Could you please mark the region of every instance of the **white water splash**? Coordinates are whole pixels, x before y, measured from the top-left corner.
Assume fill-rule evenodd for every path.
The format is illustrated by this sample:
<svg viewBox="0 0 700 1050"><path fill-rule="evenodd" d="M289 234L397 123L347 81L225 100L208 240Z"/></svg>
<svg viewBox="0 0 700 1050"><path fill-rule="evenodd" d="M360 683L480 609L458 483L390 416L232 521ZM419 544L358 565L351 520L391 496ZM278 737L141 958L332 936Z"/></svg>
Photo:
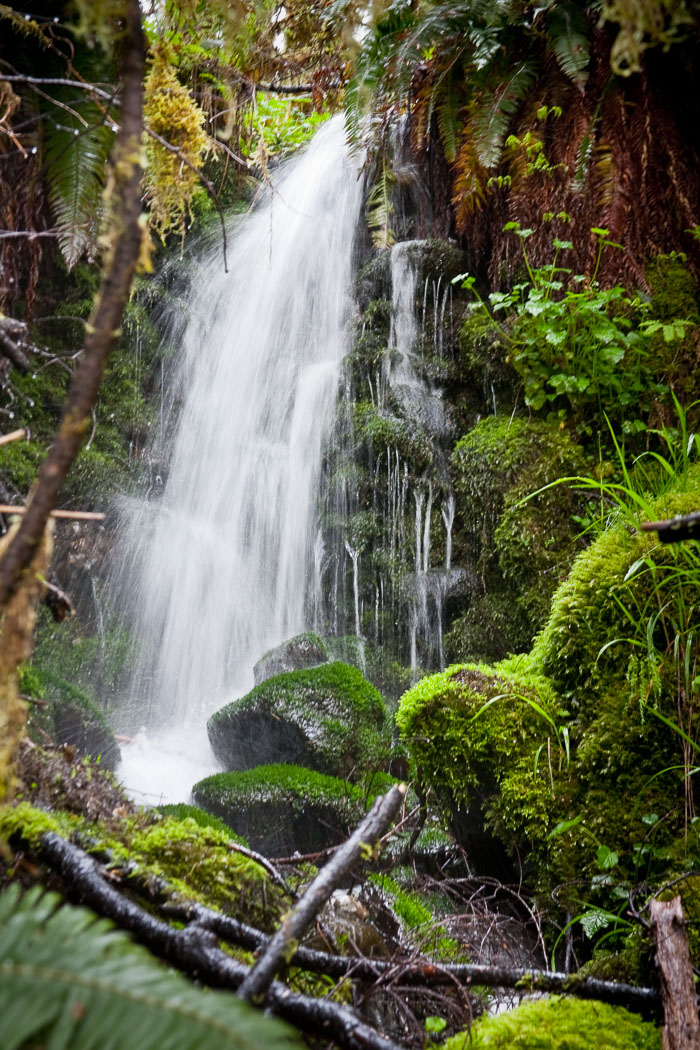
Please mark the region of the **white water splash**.
<svg viewBox="0 0 700 1050"><path fill-rule="evenodd" d="M314 575L318 568L316 504L323 446L334 420L341 360L347 351L354 236L363 193L356 166L347 156L342 120L336 117L317 134L307 152L274 177L276 191L237 229L229 254L229 274L224 274L219 246L199 263L185 305L189 317L180 348L181 359L175 396L183 401L170 455L170 469L162 499L131 510L128 553L121 570L133 591L134 633L143 646L133 680L129 724L173 729L203 722L208 714L252 686L252 665L269 648L313 622Z"/></svg>

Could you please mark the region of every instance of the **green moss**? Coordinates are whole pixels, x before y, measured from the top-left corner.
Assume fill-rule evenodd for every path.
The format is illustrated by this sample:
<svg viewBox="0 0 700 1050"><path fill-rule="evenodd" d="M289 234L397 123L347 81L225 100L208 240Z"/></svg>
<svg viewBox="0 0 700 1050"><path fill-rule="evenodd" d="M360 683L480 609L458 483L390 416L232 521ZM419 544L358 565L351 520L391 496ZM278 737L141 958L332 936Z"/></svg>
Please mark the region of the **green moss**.
<svg viewBox="0 0 700 1050"><path fill-rule="evenodd" d="M455 961L460 955L459 944L452 938L448 937L446 930L436 919L432 910L420 894L408 891L401 887L397 881L385 874L372 873L368 878L369 883L377 887L390 903L392 909L406 930L413 935L412 939L422 952L433 954L442 961L450 960Z"/></svg>
<svg viewBox="0 0 700 1050"><path fill-rule="evenodd" d="M351 827L361 819L371 798L363 788L305 768L284 764L257 767L241 772L215 774L193 786L193 797L196 804L220 817L231 827L250 842L253 848L272 856L287 855L297 850L302 853L311 852L342 841ZM376 792L386 785L383 779L375 776L372 781L372 791Z"/></svg>
<svg viewBox="0 0 700 1050"><path fill-rule="evenodd" d="M326 662L329 658L328 648L324 640L314 632L307 632L293 637L265 653L255 665L254 670L254 678L256 685L272 677L281 673L312 667Z"/></svg>
<svg viewBox="0 0 700 1050"><path fill-rule="evenodd" d="M18 836L35 846L45 832L53 832L65 837L71 834L80 821L76 816L59 811L51 813L33 806L27 802L19 802L16 806L0 806L0 840L9 841L13 836Z"/></svg>
<svg viewBox="0 0 700 1050"><path fill-rule="evenodd" d="M568 577L554 595L550 617L534 646L533 657L560 692L584 714L594 715L599 697L615 686L639 696L637 676L629 658L637 655L636 643L646 639L649 623L663 653L667 648L667 639L674 636L673 621L682 603L689 610L700 605L700 578L693 551L681 545L659 545L656 534L632 531L627 523L621 522L605 531L590 548L578 556ZM655 521L696 510L700 502L700 471L694 469L687 477L682 489L646 503L643 514Z"/></svg>
<svg viewBox="0 0 700 1050"><path fill-rule="evenodd" d="M388 413L375 407L371 402L359 402L354 405L355 426L358 437L369 442L377 449L389 447L398 451L401 457L410 463L414 472L426 469L432 462L433 454L429 437L419 429L415 422Z"/></svg>
<svg viewBox="0 0 700 1050"><path fill-rule="evenodd" d="M548 681L530 668L525 659L515 658L492 667L476 664L450 666L445 672L425 678L403 696L395 719L414 765L420 768L424 782L432 788L443 806L454 817L455 809L466 811L468 823L483 822L510 845L543 840L550 826L551 793L543 763L535 770L533 759L536 748L555 735L550 720L555 723L559 718L557 700Z"/></svg>
<svg viewBox="0 0 700 1050"><path fill-rule="evenodd" d="M519 1048L523 1050L590 1050L591 1046L610 1050L661 1050L661 1032L656 1026L622 1008L598 1002L554 997L522 1002L515 1010L480 1018L468 1033L462 1033L447 1040L444 1050L463 1050L467 1046L477 1050L488 1048L508 1050Z"/></svg>
<svg viewBox="0 0 700 1050"><path fill-rule="evenodd" d="M451 459L459 514L470 540L470 560L476 551L476 567L484 581L486 594L481 596L482 605L466 610L463 624L458 626L447 643L453 658L500 658L508 652L524 652L546 619L550 598L576 554L578 527L573 517L582 504L579 496L562 485L539 492L558 478L580 474L585 463L581 449L573 443L568 432L543 421L492 415L482 420L457 443Z"/></svg>
<svg viewBox="0 0 700 1050"><path fill-rule="evenodd" d="M167 804L156 807L156 811L166 817L170 817L178 820L193 819L200 827L209 827L226 835L228 839L247 847L245 840L235 834L229 826L221 819L195 806L181 803L179 804Z"/></svg>
<svg viewBox="0 0 700 1050"><path fill-rule="evenodd" d="M247 916L246 920L268 930L288 902L279 888L270 882L264 869L254 861L230 849L228 845L232 837L230 831L202 825L191 817L166 817L157 823L144 825L126 821L113 837L112 848L137 868L140 874L164 879L172 888L188 898L198 900L240 917Z"/></svg>
<svg viewBox="0 0 700 1050"><path fill-rule="evenodd" d="M390 730L387 710L381 695L363 676L358 669L338 662L278 675L263 682L241 699L233 702L214 714L208 722L209 735L216 754L231 769L248 769L253 762L290 762L336 776L360 778L367 769L387 761L390 748Z"/></svg>

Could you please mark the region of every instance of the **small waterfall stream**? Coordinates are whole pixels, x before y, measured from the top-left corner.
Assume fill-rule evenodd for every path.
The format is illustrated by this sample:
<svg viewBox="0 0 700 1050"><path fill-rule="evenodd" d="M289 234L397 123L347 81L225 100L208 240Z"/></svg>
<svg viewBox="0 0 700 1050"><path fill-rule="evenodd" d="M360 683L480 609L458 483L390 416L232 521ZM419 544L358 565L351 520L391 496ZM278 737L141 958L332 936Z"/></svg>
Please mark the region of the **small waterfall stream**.
<svg viewBox="0 0 700 1050"><path fill-rule="evenodd" d="M179 348L180 363L173 397L182 402L169 456L169 472L161 499L129 506L128 550L121 568L133 607L132 630L142 646L132 683L127 725L148 727L125 752L120 776L132 791L184 800L193 781L214 767L204 729L208 714L252 686L252 664L270 647L313 624L318 603L319 560L317 502L322 451L334 419L341 361L346 352L354 240L363 191L356 164L346 156L342 118L334 118L317 134L307 151L274 176L274 190L235 230L225 274L219 244L198 263L185 304L188 318Z"/></svg>

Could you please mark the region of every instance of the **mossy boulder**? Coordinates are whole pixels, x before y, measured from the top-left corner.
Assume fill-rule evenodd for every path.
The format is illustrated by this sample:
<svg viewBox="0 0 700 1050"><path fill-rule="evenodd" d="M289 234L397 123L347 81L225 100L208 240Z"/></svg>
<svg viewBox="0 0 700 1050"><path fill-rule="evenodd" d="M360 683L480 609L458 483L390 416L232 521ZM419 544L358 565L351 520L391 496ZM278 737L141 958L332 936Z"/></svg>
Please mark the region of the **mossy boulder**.
<svg viewBox="0 0 700 1050"><path fill-rule="evenodd" d="M507 854L513 847L528 848L544 839L551 826L552 797L547 763L533 763L534 752L554 736L554 763L560 760L554 727L559 719L558 702L549 682L530 668L525 658L514 658L491 667L478 664L456 665L422 680L402 697L396 719L402 739L426 786L432 787L458 839L464 843L477 870L502 873L508 869Z"/></svg>
<svg viewBox="0 0 700 1050"><path fill-rule="evenodd" d="M357 668L336 661L311 669L280 674L263 682L242 698L227 705L208 720L208 733L214 752L225 767L232 771L250 769L259 765L282 763L305 766L318 772L355 780L368 769L385 766L389 757L391 733L387 709L382 697Z"/></svg>
<svg viewBox="0 0 700 1050"><path fill-rule="evenodd" d="M462 1050L466 1046L478 1050L517 1050L590 1050L591 1046L610 1050L662 1050L661 1029L621 1007L598 1002L561 997L548 997L522 1003L514 1009L491 1016L482 1016L467 1033L461 1033L447 1040L444 1046L446 1050Z"/></svg>
<svg viewBox="0 0 700 1050"><path fill-rule="evenodd" d="M258 685L270 678L280 674L312 667L327 662L329 658L328 649L323 639L314 633L308 632L296 636L282 643L268 652L254 665L254 684Z"/></svg>
<svg viewBox="0 0 700 1050"><path fill-rule="evenodd" d="M29 723L29 733L38 743L45 744L47 738L56 745L67 745L75 749L78 755L98 760L107 769L114 770L121 758L119 746L104 715L93 699L85 692L64 679L28 665L20 673L20 690L40 702L32 707Z"/></svg>
<svg viewBox="0 0 700 1050"><path fill-rule="evenodd" d="M219 817L255 849L269 856L287 856L297 852L304 854L317 851L339 843L345 839L351 827L358 823L364 815L368 799L364 789L342 780L289 764L274 764L238 772L215 774L194 785L192 793L195 804Z"/></svg>
<svg viewBox="0 0 700 1050"><path fill-rule="evenodd" d="M545 421L506 416L490 416L480 421L457 444L452 455L452 471L462 529L461 546L466 546L484 583L484 598L501 598L498 609L484 610L486 617L473 605L448 643L453 659L498 658L509 652L525 652L548 615L550 598L580 549L576 539L580 530L573 517L581 507L581 497L564 485L539 491L563 476L577 476L586 468L583 453L567 432ZM492 631L488 625L489 613L498 613Z"/></svg>
<svg viewBox="0 0 700 1050"><path fill-rule="evenodd" d="M655 533L641 532L637 519L620 520L577 557L569 575L555 593L548 622L536 640L532 656L562 695L585 719L595 717L600 697L617 688L654 703L663 699L665 672L675 679L674 648L675 625L683 611L700 608L700 576L694 544L660 544ZM700 468L695 467L679 483L679 488L655 499L642 500L641 517L656 521L695 511L700 507ZM647 650L647 641L652 643L660 660L656 670L650 665L642 666L639 659Z"/></svg>

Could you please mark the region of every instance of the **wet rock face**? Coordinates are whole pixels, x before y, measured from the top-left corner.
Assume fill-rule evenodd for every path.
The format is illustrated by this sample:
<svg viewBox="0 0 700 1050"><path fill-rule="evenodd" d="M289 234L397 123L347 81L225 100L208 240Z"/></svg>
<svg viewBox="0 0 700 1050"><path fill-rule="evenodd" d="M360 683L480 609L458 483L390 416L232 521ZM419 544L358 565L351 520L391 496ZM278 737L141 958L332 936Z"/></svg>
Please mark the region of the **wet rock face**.
<svg viewBox="0 0 700 1050"><path fill-rule="evenodd" d="M248 770L263 764L289 763L341 778L357 779L368 769L384 767L390 751L390 730L387 710L381 696L357 669L336 661L308 670L280 674L256 686L250 693L220 710L208 722L208 734L217 758L230 771Z"/></svg>
<svg viewBox="0 0 700 1050"><path fill-rule="evenodd" d="M254 682L256 686L270 678L280 674L312 667L327 662L329 658L328 650L323 640L318 636L312 633L306 633L294 637L266 653L256 664L254 668Z"/></svg>
<svg viewBox="0 0 700 1050"><path fill-rule="evenodd" d="M219 817L237 833L245 838L252 848L272 857L288 856L294 853L312 853L340 843L346 838L350 830L365 814L364 791L343 781L292 765L280 764L259 767L251 770L213 775L193 787L193 797L196 804Z"/></svg>

